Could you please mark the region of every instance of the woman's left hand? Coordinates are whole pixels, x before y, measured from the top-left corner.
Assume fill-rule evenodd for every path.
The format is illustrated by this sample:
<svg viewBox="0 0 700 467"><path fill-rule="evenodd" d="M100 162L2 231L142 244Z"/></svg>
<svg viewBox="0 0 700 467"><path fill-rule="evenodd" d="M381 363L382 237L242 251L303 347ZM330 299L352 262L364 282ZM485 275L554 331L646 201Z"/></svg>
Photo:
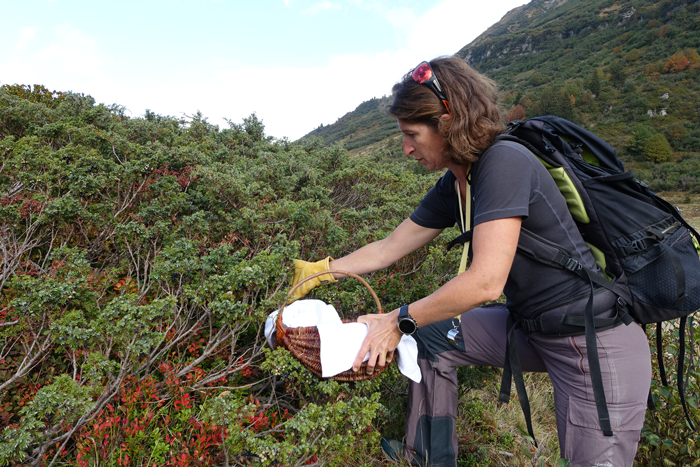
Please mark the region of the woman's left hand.
<svg viewBox="0 0 700 467"><path fill-rule="evenodd" d="M402 337L402 335L397 326L398 316L399 310L397 309L389 313L384 314L364 315L359 317L357 321L368 325L368 334L367 334L353 364L353 371L358 371L362 364L366 354L370 351L370 356L367 362L367 374L372 374L376 366L383 367L392 356Z"/></svg>

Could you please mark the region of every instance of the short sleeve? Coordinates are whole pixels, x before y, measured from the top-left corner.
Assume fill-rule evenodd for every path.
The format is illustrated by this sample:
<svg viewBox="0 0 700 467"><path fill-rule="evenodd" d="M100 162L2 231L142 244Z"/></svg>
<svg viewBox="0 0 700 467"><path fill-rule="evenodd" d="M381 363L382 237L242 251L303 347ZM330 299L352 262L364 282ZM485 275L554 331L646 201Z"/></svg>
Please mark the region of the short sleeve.
<svg viewBox="0 0 700 467"><path fill-rule="evenodd" d="M423 227L437 229L443 229L451 227L455 224L458 211L456 204L456 193L454 187L454 183L456 179L453 172L449 171L439 179L433 188L428 192L419 205L410 216L410 220Z"/></svg>
<svg viewBox="0 0 700 467"><path fill-rule="evenodd" d="M539 188L538 175L535 169L533 157L531 153L518 144L504 141L494 145L482 155L472 182L472 194L474 201L474 225L493 220L511 217L520 217L527 218L529 214L529 207L537 195Z"/></svg>

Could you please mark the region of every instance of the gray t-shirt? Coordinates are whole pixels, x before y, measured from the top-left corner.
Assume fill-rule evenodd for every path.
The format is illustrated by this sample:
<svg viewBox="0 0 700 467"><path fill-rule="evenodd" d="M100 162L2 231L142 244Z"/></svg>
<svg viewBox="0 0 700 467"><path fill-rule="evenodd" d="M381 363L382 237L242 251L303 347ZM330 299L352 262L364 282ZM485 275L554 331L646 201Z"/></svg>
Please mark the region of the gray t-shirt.
<svg viewBox="0 0 700 467"><path fill-rule="evenodd" d="M562 246L580 262L591 269L599 270L589 249L585 244L566 206L566 201L544 166L531 152L521 145L510 141L499 141L486 151L473 166L471 187L473 202L474 225L493 220L511 217L522 217L523 228ZM590 292L590 284L571 272L545 265L524 255L517 253L504 289L509 310L526 315L537 314L563 302L587 296ZM419 206L410 216L411 220L424 227L442 229L453 226L460 221L454 174L449 170L426 195Z"/></svg>

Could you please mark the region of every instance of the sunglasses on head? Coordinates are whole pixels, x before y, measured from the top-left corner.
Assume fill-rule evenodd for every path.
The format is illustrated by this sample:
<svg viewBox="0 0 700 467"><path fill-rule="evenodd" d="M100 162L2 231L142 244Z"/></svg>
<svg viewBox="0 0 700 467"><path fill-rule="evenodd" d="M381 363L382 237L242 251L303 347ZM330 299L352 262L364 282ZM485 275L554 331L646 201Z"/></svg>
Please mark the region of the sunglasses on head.
<svg viewBox="0 0 700 467"><path fill-rule="evenodd" d="M413 70L412 75L413 80L419 84L423 84L433 91L446 107L448 114L450 114L450 111L447 99L437 79L433 70L427 61L423 61Z"/></svg>

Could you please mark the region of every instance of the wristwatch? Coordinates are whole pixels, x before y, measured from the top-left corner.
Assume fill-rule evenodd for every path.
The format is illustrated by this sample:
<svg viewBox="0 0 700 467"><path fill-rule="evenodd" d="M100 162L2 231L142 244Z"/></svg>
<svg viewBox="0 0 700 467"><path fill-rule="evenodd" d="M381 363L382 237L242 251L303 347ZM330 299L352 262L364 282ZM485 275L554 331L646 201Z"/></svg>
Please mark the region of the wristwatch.
<svg viewBox="0 0 700 467"><path fill-rule="evenodd" d="M415 333L418 327L416 321L412 318L408 312L408 305L400 306L400 311L397 324L399 330L405 335L411 335Z"/></svg>

